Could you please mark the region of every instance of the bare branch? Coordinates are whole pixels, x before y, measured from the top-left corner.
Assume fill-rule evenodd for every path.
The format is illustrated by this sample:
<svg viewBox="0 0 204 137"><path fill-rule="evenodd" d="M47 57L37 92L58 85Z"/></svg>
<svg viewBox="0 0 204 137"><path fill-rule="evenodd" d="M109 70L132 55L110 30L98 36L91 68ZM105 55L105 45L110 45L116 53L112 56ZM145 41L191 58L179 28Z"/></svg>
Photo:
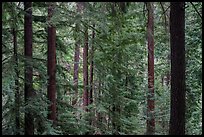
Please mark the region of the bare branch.
<svg viewBox="0 0 204 137"><path fill-rule="evenodd" d="M165 12L166 12L164 9L164 7L161 1L160 4L163 12L162 16L164 13L164 17L165 27L166 32L167 30L167 25L166 16Z"/></svg>
<svg viewBox="0 0 204 137"><path fill-rule="evenodd" d="M190 2L193 7L197 13L200 17L202 20L202 16L196 8L194 4L192 3L194 2Z"/></svg>

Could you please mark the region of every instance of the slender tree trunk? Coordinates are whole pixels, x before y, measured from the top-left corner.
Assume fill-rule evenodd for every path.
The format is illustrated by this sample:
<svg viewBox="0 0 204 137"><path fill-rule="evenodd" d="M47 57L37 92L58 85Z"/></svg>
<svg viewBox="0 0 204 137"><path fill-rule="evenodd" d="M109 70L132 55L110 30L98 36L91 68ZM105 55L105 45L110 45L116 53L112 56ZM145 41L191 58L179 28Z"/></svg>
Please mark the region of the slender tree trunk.
<svg viewBox="0 0 204 137"><path fill-rule="evenodd" d="M77 103L78 93L78 76L79 60L80 48L80 44L81 42L79 38L77 36L76 41L75 48L74 63L74 78L73 76L74 82L74 86L75 94L74 98L72 102L72 105L75 105ZM77 12L81 13L82 9L82 5L81 7L80 3L77 3ZM76 33L79 33L79 24L76 24Z"/></svg>
<svg viewBox="0 0 204 137"><path fill-rule="evenodd" d="M90 85L89 100L89 104L92 104L93 102L93 67L94 61L93 63L94 49L94 41L93 43L95 36L95 31L93 30L92 33L92 44L90 54ZM92 109L92 114L93 114L90 118L90 125L94 124L94 109ZM93 27L94 29L95 25L93 25Z"/></svg>
<svg viewBox="0 0 204 137"><path fill-rule="evenodd" d="M148 88L149 90L147 98L147 118L148 116L147 123L147 134L151 134L150 135L154 134L155 130L155 126L154 109L155 106L154 101L154 24L153 19L154 21L153 10L153 3L149 2L147 3L148 15L147 33L148 43Z"/></svg>
<svg viewBox="0 0 204 137"><path fill-rule="evenodd" d="M74 84L75 96L72 102L72 105L75 105L77 103L78 91L78 75L79 61L80 47L80 41L78 40L75 45L75 49L74 62ZM79 27L77 26L76 26L77 28Z"/></svg>
<svg viewBox="0 0 204 137"><path fill-rule="evenodd" d="M170 121L170 125L169 134L172 135L184 135L185 133L185 29L185 3L183 2L171 2L170 6L170 34L171 54L171 100Z"/></svg>
<svg viewBox="0 0 204 137"><path fill-rule="evenodd" d="M102 85L101 77L100 76L98 82L98 86L97 90L98 88L97 99L96 101L100 103L101 101L102 90L101 89L101 83ZM101 125L102 119L101 113L96 111L96 115L97 127L98 128L100 129Z"/></svg>
<svg viewBox="0 0 204 137"><path fill-rule="evenodd" d="M85 31L85 44L83 50L83 86L84 84L83 91L83 104L85 111L88 111L87 107L89 102L88 89L88 29L86 26Z"/></svg>
<svg viewBox="0 0 204 137"><path fill-rule="evenodd" d="M25 62L25 102L28 103L28 99L32 97L33 96L32 79L33 68L32 67L28 62L30 62L32 58L32 8L32 2L24 2L25 15L24 18L25 21L24 26L24 36L25 40L24 41L25 47L25 51L24 51L26 59ZM26 109L25 116L25 135L33 135L34 133L34 121L32 113L29 109Z"/></svg>
<svg viewBox="0 0 204 137"><path fill-rule="evenodd" d="M48 108L48 110L51 112L48 115L48 119L53 120L54 124L56 120L56 75L55 77L56 73L56 27L51 24L49 24L48 29L48 57L47 55L48 62L47 67L49 80L48 81L48 99L50 100L51 104ZM52 17L54 12L54 3L49 2L48 13L48 20L49 22Z"/></svg>
<svg viewBox="0 0 204 137"><path fill-rule="evenodd" d="M13 28L13 36L14 50L15 66L16 79L15 80L15 109L16 109L15 111L16 115L15 119L16 123L16 130L17 130L16 134L19 135L20 135L20 131L19 133L20 127L20 114L19 107L20 103L19 88L19 82L18 78L19 78L18 66L18 62L17 47L17 33L15 28Z"/></svg>
<svg viewBox="0 0 204 137"><path fill-rule="evenodd" d="M94 47L93 44L94 46L94 41L93 43L95 36L95 31L93 30L92 33L92 42L91 53L91 57L90 61L91 59L90 68L90 104L93 103L93 66L94 62L93 61ZM94 29L95 25L93 25L93 27Z"/></svg>

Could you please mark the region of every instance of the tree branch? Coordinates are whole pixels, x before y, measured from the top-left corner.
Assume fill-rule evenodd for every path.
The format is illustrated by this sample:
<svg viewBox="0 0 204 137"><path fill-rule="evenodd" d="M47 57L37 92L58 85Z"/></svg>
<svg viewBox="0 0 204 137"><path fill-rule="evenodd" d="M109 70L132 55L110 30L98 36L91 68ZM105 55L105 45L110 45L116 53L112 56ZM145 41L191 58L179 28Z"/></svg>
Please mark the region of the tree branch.
<svg viewBox="0 0 204 137"><path fill-rule="evenodd" d="M197 13L200 17L202 20L202 17L198 10L196 8L194 4L192 3L194 2L190 2L193 7Z"/></svg>
<svg viewBox="0 0 204 137"><path fill-rule="evenodd" d="M166 32L167 31L167 27L166 14L165 15L166 11L165 12L164 7L161 1L160 3L164 16L165 28Z"/></svg>

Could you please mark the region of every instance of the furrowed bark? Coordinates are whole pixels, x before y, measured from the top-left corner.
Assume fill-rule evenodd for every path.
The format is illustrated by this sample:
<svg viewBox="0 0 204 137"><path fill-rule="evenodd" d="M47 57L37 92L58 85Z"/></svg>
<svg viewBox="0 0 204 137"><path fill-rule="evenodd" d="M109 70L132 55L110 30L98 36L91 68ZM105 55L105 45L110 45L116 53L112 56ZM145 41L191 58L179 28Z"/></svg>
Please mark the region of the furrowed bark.
<svg viewBox="0 0 204 137"><path fill-rule="evenodd" d="M171 100L170 121L169 134L172 135L184 135L185 133L185 3L183 2L171 2L170 13L170 35L171 55Z"/></svg>

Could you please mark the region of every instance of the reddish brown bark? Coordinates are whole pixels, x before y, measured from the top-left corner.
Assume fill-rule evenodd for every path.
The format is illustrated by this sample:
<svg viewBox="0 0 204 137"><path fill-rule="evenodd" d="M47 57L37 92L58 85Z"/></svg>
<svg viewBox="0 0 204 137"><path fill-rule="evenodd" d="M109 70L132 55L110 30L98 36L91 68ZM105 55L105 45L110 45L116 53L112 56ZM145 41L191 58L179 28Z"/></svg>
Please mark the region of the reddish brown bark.
<svg viewBox="0 0 204 137"><path fill-rule="evenodd" d="M83 104L85 111L88 111L87 107L89 102L88 89L88 58L87 60L88 56L88 28L86 28L85 33L85 44L83 48L83 86L84 84L83 91Z"/></svg>
<svg viewBox="0 0 204 137"><path fill-rule="evenodd" d="M48 115L48 119L53 120L55 123L56 119L56 75L55 77L56 73L56 27L51 24L49 24L48 29L48 57L47 55L48 62L47 67L49 80L48 81L48 99L50 100L51 104L48 108L48 110L51 112ZM54 7L54 3L49 3L48 12L48 21L50 20L53 15Z"/></svg>
<svg viewBox="0 0 204 137"><path fill-rule="evenodd" d="M147 120L147 134L151 134L150 135L154 134L155 130L155 125L154 110L155 106L154 101L154 26L153 7L153 3L148 2L147 4L148 14L148 23L147 30L148 32L147 36L148 40L148 88L149 90L147 98L147 115L148 119Z"/></svg>
<svg viewBox="0 0 204 137"><path fill-rule="evenodd" d="M184 135L185 133L185 29L185 3L183 2L171 2L170 6L170 34L171 54L171 98L170 123L169 134L172 135Z"/></svg>
<svg viewBox="0 0 204 137"><path fill-rule="evenodd" d="M93 48L94 43L93 43L95 36L95 31L93 30L92 33L92 42L91 53L91 57L90 61L91 59L90 68L90 104L93 103L93 66L94 62L93 61L94 47ZM93 25L93 27L94 29L95 25Z"/></svg>
<svg viewBox="0 0 204 137"><path fill-rule="evenodd" d="M24 21L24 39L25 51L24 51L26 59L25 62L25 102L28 102L28 99L32 97L33 93L32 82L33 81L32 76L33 70L32 66L28 63L32 58L32 11L31 6L32 8L32 2L24 2L24 8L25 12ZM32 113L29 109L26 109L25 118L25 135L33 135L34 133L34 121Z"/></svg>
<svg viewBox="0 0 204 137"><path fill-rule="evenodd" d="M80 47L80 44L79 46L80 41L77 41L75 45L75 49L74 62L74 79L73 77L74 81L74 84L75 96L72 102L72 105L75 105L77 101L78 91L78 73L79 63L79 59L80 49L79 51Z"/></svg>

